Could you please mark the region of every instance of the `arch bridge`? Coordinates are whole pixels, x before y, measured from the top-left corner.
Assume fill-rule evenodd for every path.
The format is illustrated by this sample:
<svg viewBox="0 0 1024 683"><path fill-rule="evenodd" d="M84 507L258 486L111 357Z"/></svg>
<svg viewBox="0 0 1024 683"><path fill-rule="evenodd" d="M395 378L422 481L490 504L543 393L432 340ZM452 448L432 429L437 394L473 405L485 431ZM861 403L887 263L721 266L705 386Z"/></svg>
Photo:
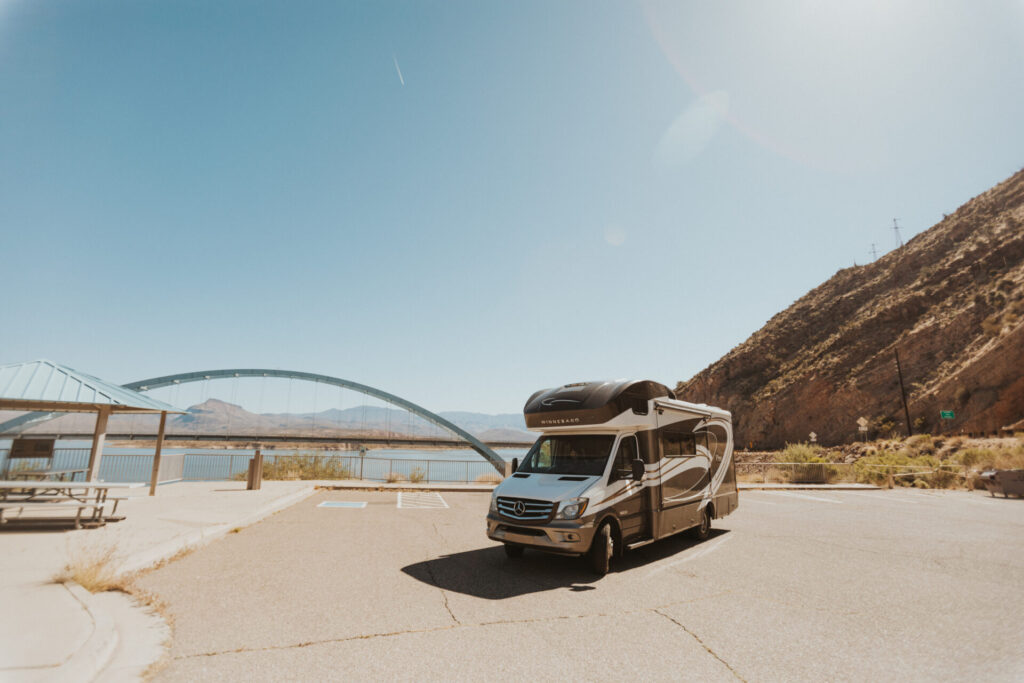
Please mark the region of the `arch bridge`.
<svg viewBox="0 0 1024 683"><path fill-rule="evenodd" d="M129 383L122 386L136 391L144 392L165 387L217 379L248 378L280 378L325 384L353 391L378 399L407 411L453 434L488 461L500 473L504 474L505 461L488 446L476 437L443 417L417 404L395 395L370 386L344 379L320 374L297 371L245 368L214 370L183 373L152 378ZM37 413L26 414L0 424L0 435L16 428L26 428L60 416L60 413Z"/></svg>

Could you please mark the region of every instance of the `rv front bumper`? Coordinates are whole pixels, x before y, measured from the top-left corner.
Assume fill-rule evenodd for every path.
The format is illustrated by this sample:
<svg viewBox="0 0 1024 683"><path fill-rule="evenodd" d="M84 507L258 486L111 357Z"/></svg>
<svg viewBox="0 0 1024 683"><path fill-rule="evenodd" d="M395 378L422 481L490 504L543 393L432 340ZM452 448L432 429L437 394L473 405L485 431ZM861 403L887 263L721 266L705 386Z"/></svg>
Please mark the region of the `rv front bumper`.
<svg viewBox="0 0 1024 683"><path fill-rule="evenodd" d="M594 533L592 521L582 524L578 521L564 521L550 522L542 526L529 526L503 519L491 512L487 518L487 534L490 539L501 542L510 543L557 553L582 554L589 550Z"/></svg>

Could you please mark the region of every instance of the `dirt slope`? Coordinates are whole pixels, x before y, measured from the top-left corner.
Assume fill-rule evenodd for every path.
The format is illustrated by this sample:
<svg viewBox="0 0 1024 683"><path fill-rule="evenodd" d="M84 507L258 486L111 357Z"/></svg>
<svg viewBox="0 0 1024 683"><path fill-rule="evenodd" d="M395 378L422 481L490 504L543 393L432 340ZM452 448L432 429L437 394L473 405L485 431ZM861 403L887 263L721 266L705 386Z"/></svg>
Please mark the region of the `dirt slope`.
<svg viewBox="0 0 1024 683"><path fill-rule="evenodd" d="M711 366L676 388L682 398L724 406L733 411L738 444L771 447L806 439L813 430L825 444L856 439L858 417L870 420L870 437L905 428L893 351L898 348L915 431L991 433L1024 417L1024 175L1024 170L970 201L936 225L871 264L842 270L770 320L764 327ZM939 410L954 410L955 420L940 420Z"/></svg>

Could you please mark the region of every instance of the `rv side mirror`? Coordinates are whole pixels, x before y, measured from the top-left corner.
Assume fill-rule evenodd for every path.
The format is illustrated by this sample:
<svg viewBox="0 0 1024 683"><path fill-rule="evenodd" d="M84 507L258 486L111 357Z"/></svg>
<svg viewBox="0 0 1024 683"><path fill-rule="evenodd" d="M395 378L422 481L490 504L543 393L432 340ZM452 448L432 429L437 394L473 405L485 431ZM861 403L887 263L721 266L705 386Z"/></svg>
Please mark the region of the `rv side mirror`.
<svg viewBox="0 0 1024 683"><path fill-rule="evenodd" d="M513 473L517 471L519 466L519 461L517 457L512 458L512 471Z"/></svg>
<svg viewBox="0 0 1024 683"><path fill-rule="evenodd" d="M639 458L635 459L631 462L632 469L633 479L638 482L642 480L645 472L644 462Z"/></svg>

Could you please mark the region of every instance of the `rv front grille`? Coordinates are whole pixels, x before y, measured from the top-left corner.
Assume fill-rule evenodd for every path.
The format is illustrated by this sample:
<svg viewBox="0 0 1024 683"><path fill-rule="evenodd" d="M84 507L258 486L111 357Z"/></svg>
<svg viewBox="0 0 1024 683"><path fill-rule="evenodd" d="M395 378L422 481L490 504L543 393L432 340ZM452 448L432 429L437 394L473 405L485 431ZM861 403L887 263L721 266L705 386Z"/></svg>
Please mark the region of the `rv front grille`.
<svg viewBox="0 0 1024 683"><path fill-rule="evenodd" d="M554 502L522 498L498 497L497 506L500 513L505 517L512 519L526 521L545 521L550 518L554 507Z"/></svg>

